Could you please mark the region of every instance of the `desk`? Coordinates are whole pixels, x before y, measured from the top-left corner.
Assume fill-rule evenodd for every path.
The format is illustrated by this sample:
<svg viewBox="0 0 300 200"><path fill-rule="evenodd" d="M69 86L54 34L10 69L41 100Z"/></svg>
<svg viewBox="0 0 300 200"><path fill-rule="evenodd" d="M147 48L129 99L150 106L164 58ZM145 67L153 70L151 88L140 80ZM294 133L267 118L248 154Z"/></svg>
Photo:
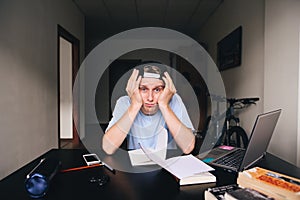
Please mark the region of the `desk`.
<svg viewBox="0 0 300 200"><path fill-rule="evenodd" d="M172 176L166 170L157 170L145 173L129 173L117 171L115 175L103 167L98 167L79 171L59 173L51 183L50 188L47 194L43 199L48 200L56 200L99 199L110 199L115 200L119 199L142 200L149 199L153 200L160 199L195 199L199 200L204 199L204 190L209 187L220 185L235 183L237 175L217 169L214 173L217 177L217 183L203 184L179 187ZM22 200L31 199L27 194L24 188L24 180L26 175L39 161L43 157L53 156L59 158L62 162L62 169L84 165L82 155L87 152L83 150L52 149L44 155L36 159L0 181L0 194L2 200L7 199ZM299 178L300 176L300 169L268 153L267 156L256 165L258 166ZM103 172L110 176L110 180L106 185L102 186L89 182L89 177L98 175Z"/></svg>

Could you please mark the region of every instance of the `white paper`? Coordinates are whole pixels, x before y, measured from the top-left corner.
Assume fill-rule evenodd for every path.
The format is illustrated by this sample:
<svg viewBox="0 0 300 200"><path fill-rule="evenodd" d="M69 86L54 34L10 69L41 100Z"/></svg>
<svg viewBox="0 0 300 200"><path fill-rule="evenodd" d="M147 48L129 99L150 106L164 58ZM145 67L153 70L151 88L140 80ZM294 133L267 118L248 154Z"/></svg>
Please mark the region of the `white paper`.
<svg viewBox="0 0 300 200"><path fill-rule="evenodd" d="M132 165L135 166L141 165L145 165L154 164L145 154L141 149L138 149L134 150L128 151L130 160Z"/></svg>
<svg viewBox="0 0 300 200"><path fill-rule="evenodd" d="M148 157L150 159L180 179L187 177L192 176L198 173L208 172L209 171L213 171L214 169L202 161L196 158L192 155L180 156L175 157L165 160L160 158L149 149L145 148L141 145L142 150L143 150Z"/></svg>
<svg viewBox="0 0 300 200"><path fill-rule="evenodd" d="M156 147L155 149L151 149L151 153L156 154L157 157L161 159L165 160L167 151L167 143L168 137L167 130L164 128L162 128L158 135ZM132 166L147 165L155 165L156 163L151 160L144 152L142 149L138 149L134 150L128 151L129 156Z"/></svg>
<svg viewBox="0 0 300 200"><path fill-rule="evenodd" d="M214 170L215 169L211 167L202 161L190 154L190 155L174 157L166 160L167 164L167 170L171 172L173 174L180 179L185 177L192 176L195 174L200 173L206 172Z"/></svg>

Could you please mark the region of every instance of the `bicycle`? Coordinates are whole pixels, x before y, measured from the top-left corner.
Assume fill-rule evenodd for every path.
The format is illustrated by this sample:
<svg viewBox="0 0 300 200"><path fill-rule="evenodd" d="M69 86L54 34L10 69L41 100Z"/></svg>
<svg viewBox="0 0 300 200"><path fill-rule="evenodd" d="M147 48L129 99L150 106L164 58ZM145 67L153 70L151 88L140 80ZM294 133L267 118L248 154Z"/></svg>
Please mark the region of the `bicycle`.
<svg viewBox="0 0 300 200"><path fill-rule="evenodd" d="M215 113L207 118L206 125L204 131L202 131L202 135L205 136L209 130L213 130L212 131L213 136L215 144L213 144L215 147L221 145L226 145L239 147L246 148L248 144L248 137L246 132L240 125L240 119L235 115L235 111L239 109L243 109L252 104L256 104L256 102L260 99L256 97L252 98L227 98L216 96L211 95L212 100L217 102L217 109ZM227 108L225 112L219 115L219 108L218 104L222 102L227 102ZM224 122L222 129L220 131L219 125L223 118Z"/></svg>

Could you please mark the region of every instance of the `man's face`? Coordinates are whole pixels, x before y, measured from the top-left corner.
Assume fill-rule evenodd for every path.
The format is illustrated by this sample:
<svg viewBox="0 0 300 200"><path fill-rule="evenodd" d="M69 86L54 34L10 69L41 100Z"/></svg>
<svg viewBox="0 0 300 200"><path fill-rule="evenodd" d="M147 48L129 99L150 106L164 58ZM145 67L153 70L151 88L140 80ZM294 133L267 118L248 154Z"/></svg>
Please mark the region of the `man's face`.
<svg viewBox="0 0 300 200"><path fill-rule="evenodd" d="M158 99L164 88L164 83L162 80L154 78L142 78L141 81L139 88L139 91L141 95L143 102L143 104L141 110L144 114L148 115L152 115L156 113L158 110L159 109L158 104Z"/></svg>

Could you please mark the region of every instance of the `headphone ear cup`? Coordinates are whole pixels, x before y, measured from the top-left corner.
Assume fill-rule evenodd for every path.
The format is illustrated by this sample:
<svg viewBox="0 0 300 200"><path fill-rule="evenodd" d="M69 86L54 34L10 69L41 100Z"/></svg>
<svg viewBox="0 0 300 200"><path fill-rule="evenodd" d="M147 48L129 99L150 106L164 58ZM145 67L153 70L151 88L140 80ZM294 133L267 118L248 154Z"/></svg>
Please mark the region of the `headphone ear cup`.
<svg viewBox="0 0 300 200"><path fill-rule="evenodd" d="M48 189L48 182L45 177L40 174L34 174L28 179L26 179L25 186L25 187L27 191L30 196L35 198L41 197L45 195Z"/></svg>
<svg viewBox="0 0 300 200"><path fill-rule="evenodd" d="M44 196L47 192L49 188L50 184L51 181L61 168L61 161L58 160L54 158L46 158L41 160L39 164L26 176L25 183L25 188L29 196L33 198L40 198Z"/></svg>

